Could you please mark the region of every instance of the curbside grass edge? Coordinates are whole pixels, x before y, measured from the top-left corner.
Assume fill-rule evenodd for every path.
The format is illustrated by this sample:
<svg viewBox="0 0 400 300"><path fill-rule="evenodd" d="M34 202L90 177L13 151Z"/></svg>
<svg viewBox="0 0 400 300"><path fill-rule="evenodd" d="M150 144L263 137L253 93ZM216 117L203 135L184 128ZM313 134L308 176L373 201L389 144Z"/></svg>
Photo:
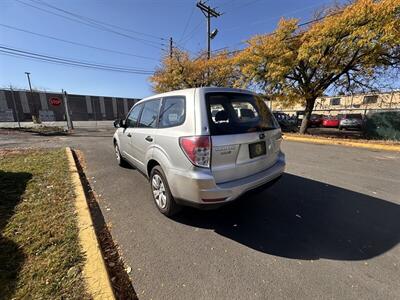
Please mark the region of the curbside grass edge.
<svg viewBox="0 0 400 300"><path fill-rule="evenodd" d="M69 169L75 196L75 206L77 214L77 220L79 231L79 240L86 257L86 261L83 268L83 274L89 294L95 299L106 299L115 300L115 298L108 274L102 255L100 246L97 238L87 202L73 155L71 149L67 146L66 151L69 163Z"/></svg>
<svg viewBox="0 0 400 300"><path fill-rule="evenodd" d="M376 150L389 151L400 152L400 145L389 145L376 143L372 143L358 142L334 139L321 138L311 137L304 137L288 135L284 134L282 139L289 141L302 142L319 144L338 145L350 147L355 147L367 149Z"/></svg>

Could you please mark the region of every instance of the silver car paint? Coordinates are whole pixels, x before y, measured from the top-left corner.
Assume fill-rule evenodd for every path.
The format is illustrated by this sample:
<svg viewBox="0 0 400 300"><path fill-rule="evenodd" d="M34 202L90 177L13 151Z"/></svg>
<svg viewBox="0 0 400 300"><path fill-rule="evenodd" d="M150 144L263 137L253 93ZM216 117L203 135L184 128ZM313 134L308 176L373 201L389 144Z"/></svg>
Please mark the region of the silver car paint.
<svg viewBox="0 0 400 300"><path fill-rule="evenodd" d="M206 205L212 203L201 200L208 199L226 198L225 202L232 201L245 192L268 182L278 177L285 171L285 157L280 151L281 133L280 128L264 132L267 145L267 155L252 159L249 158L247 145L253 142L260 141L260 132L215 136L211 136L212 142L211 168L200 168L195 166L189 161L179 145L179 136L210 135L205 99L205 94L209 92L231 92L249 94L254 94L246 90L223 88L196 88L171 92L157 95L141 100L136 106L151 100L171 96L186 96L186 118L183 124L175 127L167 128L118 128L114 135L114 139L118 144L121 150L121 155L145 174L149 175L147 168L148 164L154 161L160 165L166 176L172 193L175 198ZM154 140L150 143L144 139L150 135Z"/></svg>

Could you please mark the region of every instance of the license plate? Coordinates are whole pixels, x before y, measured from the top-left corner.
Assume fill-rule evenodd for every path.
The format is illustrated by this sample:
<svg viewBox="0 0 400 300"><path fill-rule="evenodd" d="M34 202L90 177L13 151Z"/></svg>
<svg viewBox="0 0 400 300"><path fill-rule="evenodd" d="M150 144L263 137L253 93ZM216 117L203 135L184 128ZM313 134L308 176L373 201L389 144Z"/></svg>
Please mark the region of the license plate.
<svg viewBox="0 0 400 300"><path fill-rule="evenodd" d="M267 154L266 153L266 145L265 141L261 141L263 142L260 142L249 144L249 150L250 158L253 158Z"/></svg>

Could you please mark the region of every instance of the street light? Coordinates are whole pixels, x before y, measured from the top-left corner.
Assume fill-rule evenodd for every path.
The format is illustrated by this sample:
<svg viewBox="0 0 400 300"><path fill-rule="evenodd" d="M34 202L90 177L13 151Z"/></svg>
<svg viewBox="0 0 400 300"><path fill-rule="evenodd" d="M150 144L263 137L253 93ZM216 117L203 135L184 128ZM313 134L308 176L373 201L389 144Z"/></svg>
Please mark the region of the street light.
<svg viewBox="0 0 400 300"><path fill-rule="evenodd" d="M214 29L211 33L210 35L210 39L214 39L215 37L218 33L218 29Z"/></svg>

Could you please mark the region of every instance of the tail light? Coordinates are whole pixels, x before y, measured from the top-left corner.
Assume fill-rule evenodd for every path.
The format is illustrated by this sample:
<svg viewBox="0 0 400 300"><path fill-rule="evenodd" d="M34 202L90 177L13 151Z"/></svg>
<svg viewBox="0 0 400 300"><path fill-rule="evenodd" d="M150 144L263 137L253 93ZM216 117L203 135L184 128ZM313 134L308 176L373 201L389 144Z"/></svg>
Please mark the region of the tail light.
<svg viewBox="0 0 400 300"><path fill-rule="evenodd" d="M190 136L188 137L181 137L179 141L181 148L192 164L199 167L210 168L211 152L211 141L210 136Z"/></svg>

